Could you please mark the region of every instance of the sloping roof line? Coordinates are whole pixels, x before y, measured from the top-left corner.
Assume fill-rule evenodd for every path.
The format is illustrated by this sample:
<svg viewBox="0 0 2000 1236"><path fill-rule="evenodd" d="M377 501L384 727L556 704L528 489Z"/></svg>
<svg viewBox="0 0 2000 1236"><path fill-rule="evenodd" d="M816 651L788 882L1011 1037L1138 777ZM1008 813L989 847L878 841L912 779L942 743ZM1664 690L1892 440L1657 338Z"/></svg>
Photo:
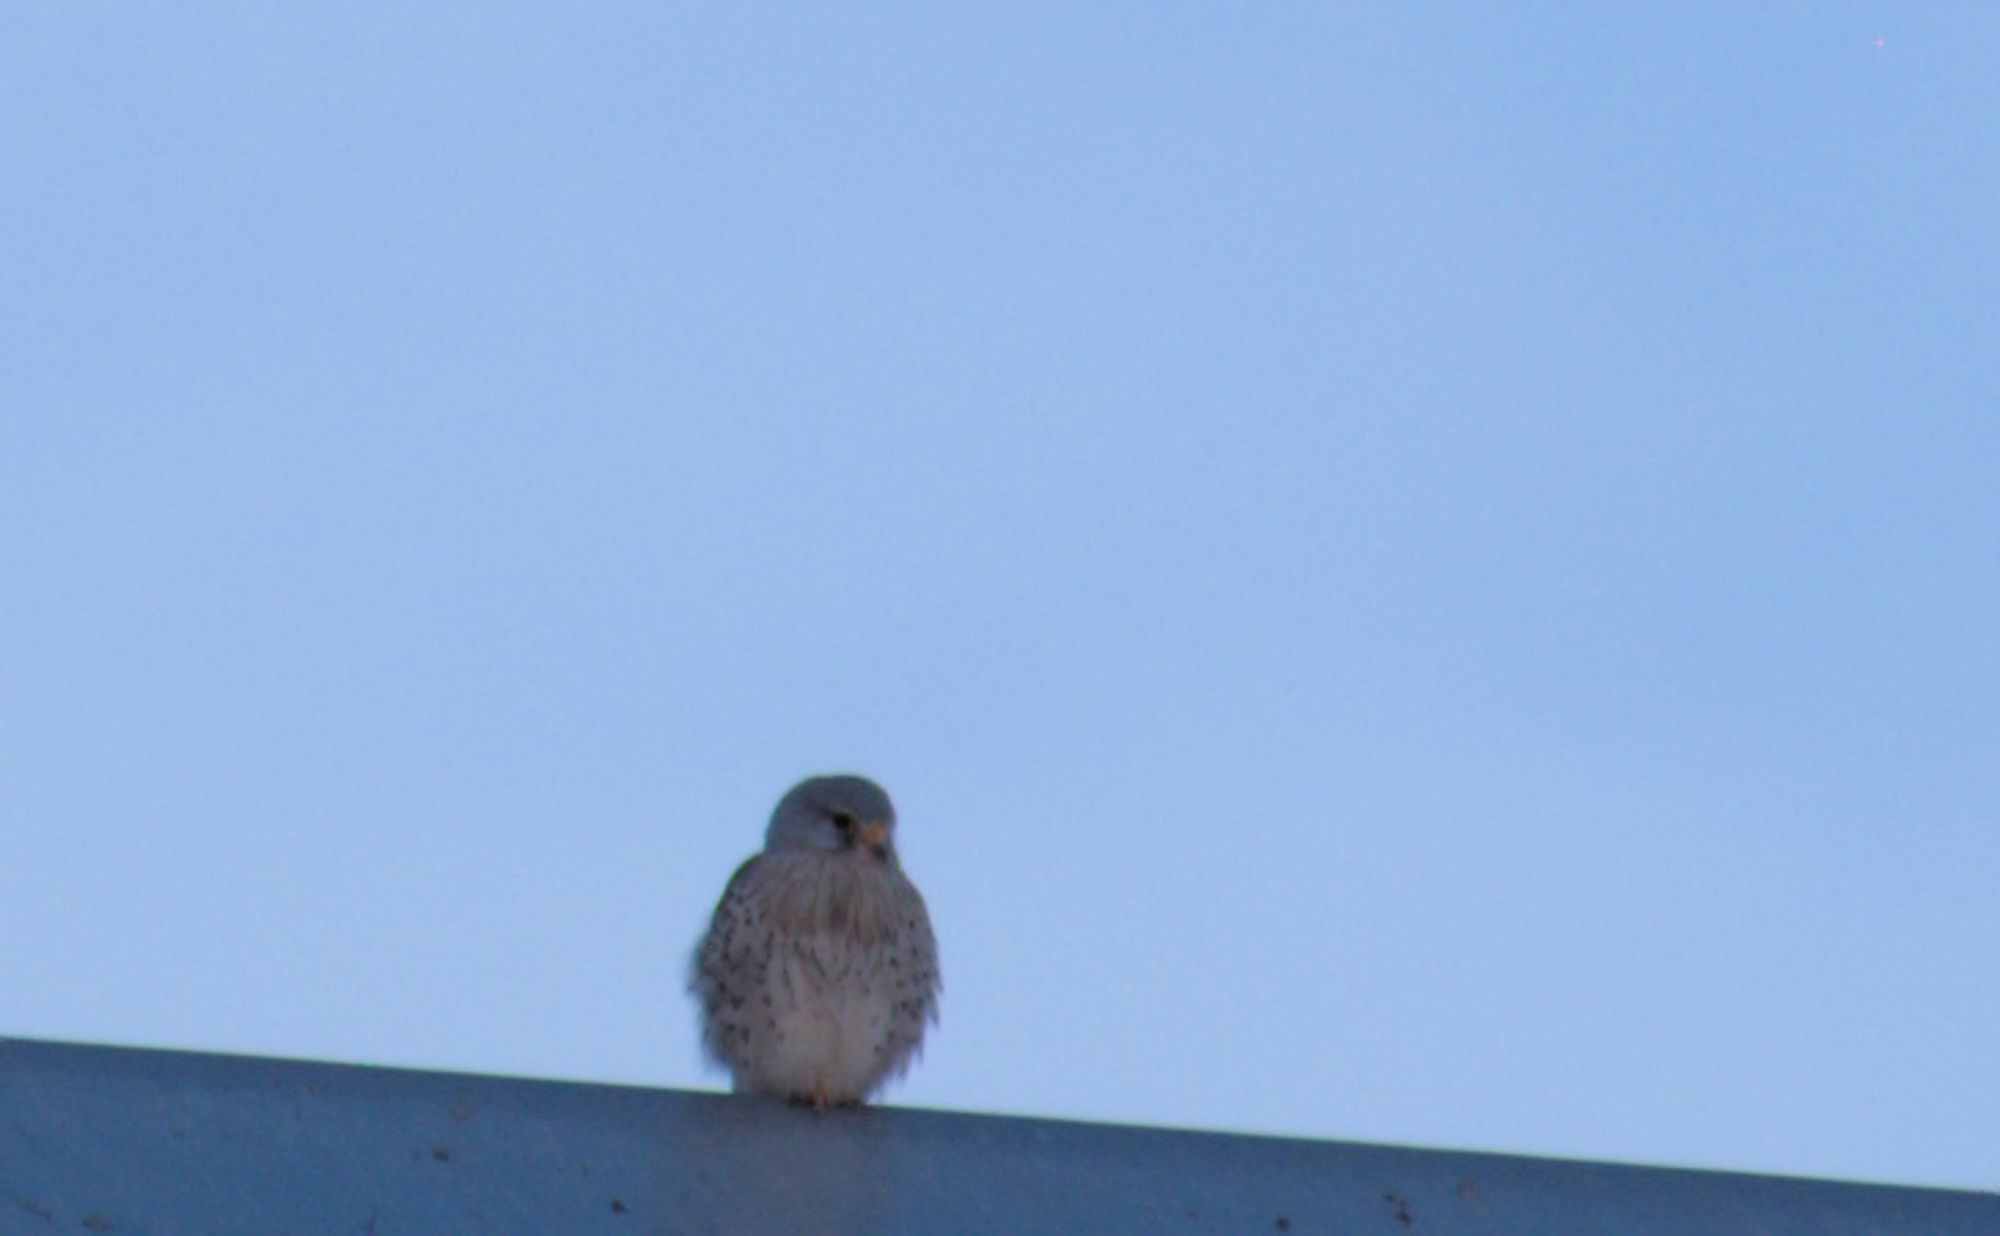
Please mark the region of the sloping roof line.
<svg viewBox="0 0 2000 1236"><path fill-rule="evenodd" d="M709 1094L16 1039L0 1040L0 1232L601 1233L705 1232L1030 1233L1381 1233L1385 1236L1496 1233L1735 1234L1993 1236L2000 1231L2000 1195L888 1108L813 1113L770 1102Z"/></svg>

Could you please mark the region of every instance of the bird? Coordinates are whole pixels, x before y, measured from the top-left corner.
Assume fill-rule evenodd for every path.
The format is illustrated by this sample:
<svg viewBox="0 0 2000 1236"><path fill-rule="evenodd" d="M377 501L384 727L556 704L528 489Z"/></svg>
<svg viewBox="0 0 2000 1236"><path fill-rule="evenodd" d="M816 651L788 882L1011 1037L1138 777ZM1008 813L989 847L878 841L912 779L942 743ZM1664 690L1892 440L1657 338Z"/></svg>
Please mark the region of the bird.
<svg viewBox="0 0 2000 1236"><path fill-rule="evenodd" d="M709 1058L729 1069L736 1093L774 1096L817 1110L857 1106L894 1078L902 1077L920 1051L927 1025L937 1023L941 981L936 941L923 897L902 870L895 846L896 815L886 791L864 776L844 774L808 777L783 795L769 820L763 847L731 876L691 962L687 987L698 1003L702 1045Z"/></svg>

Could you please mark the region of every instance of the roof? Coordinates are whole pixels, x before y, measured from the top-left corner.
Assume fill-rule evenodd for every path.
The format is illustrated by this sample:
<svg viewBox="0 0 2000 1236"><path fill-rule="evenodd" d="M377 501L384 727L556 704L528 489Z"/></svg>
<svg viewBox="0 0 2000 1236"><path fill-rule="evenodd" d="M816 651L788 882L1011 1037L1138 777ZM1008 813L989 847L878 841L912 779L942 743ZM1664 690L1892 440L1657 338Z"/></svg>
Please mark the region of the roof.
<svg viewBox="0 0 2000 1236"><path fill-rule="evenodd" d="M774 1102L701 1093L12 1039L0 1041L0 1232L622 1233L681 1232L1070 1232L1511 1233L1889 1234L1922 1231L1933 1236L2000 1233L2000 1195L889 1108L813 1113Z"/></svg>

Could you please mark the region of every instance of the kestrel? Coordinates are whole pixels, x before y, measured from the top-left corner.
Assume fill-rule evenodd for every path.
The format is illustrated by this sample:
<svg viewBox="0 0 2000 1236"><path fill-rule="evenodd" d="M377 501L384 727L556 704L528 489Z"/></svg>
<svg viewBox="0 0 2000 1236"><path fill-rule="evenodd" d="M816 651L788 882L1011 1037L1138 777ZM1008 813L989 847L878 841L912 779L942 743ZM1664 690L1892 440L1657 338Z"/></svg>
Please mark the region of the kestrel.
<svg viewBox="0 0 2000 1236"><path fill-rule="evenodd" d="M900 867L893 844L896 819L889 797L878 785L860 776L813 777L792 788L779 802L767 827L764 849L743 863L729 882L692 960L689 988L700 1003L703 1044L709 1055L730 1069L736 1092L776 1095L819 1108L856 1105L907 1068L920 1048L927 1023L936 1021L940 980L935 940L923 899Z"/></svg>

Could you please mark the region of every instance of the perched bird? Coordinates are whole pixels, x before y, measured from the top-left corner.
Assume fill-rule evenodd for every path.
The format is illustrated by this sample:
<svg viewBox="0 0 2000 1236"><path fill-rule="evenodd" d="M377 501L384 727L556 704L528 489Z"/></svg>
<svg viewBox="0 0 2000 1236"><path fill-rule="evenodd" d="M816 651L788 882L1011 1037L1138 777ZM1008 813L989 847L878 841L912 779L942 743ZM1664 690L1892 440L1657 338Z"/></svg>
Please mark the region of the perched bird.
<svg viewBox="0 0 2000 1236"><path fill-rule="evenodd" d="M779 1096L818 1108L856 1105L907 1068L920 1048L927 1022L936 1022L940 980L935 940L923 899L899 865L894 845L895 813L886 792L865 777L842 775L813 777L792 788L778 803L766 831L764 850L743 863L729 882L692 960L689 988L700 1004L703 1045L710 1056L730 1069L735 1091Z"/></svg>

